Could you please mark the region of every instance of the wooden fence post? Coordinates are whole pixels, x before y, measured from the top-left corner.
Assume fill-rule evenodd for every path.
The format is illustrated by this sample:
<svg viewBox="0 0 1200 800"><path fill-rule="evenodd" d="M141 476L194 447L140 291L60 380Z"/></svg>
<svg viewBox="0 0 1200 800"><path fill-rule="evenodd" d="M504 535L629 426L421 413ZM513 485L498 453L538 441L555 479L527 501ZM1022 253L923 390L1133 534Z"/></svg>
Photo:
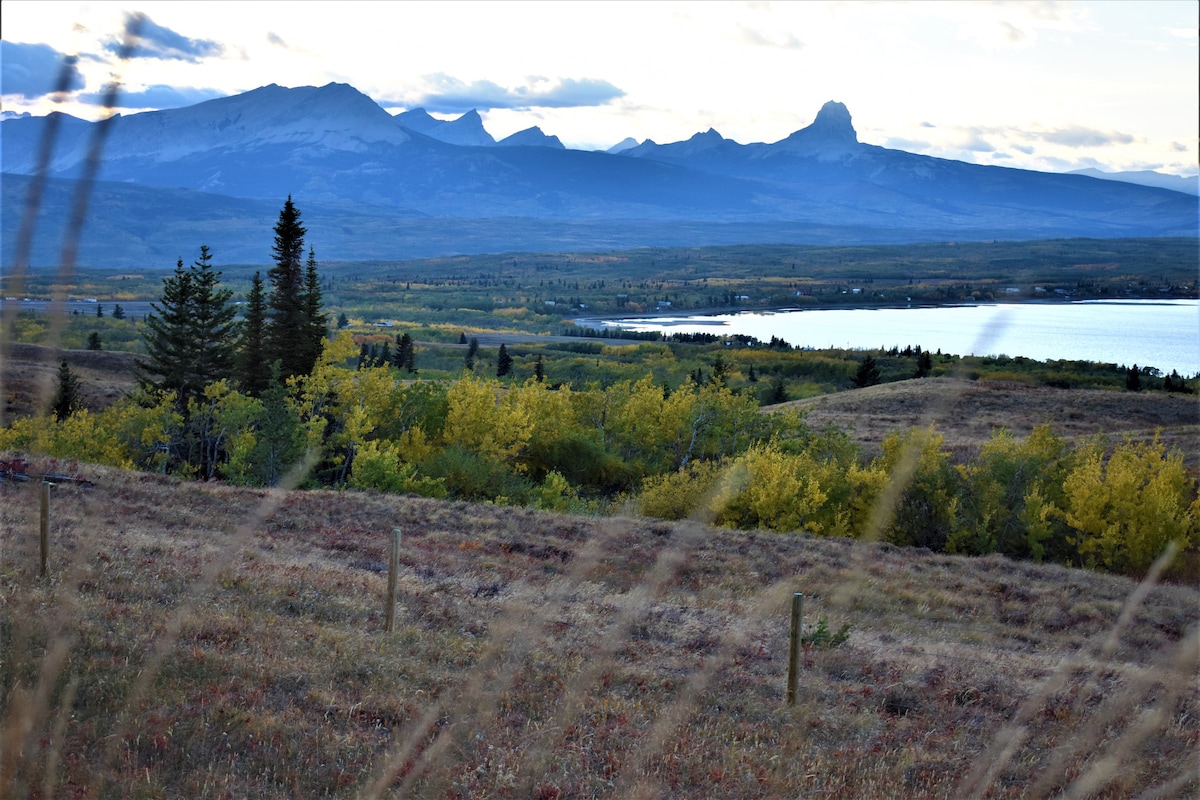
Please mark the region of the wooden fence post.
<svg viewBox="0 0 1200 800"><path fill-rule="evenodd" d="M45 481L41 484L40 493L40 523L39 527L40 539L40 575L45 578L48 574L49 544L49 527L50 483Z"/></svg>
<svg viewBox="0 0 1200 800"><path fill-rule="evenodd" d="M791 623L788 676L787 683L787 705L794 706L796 702L796 698L798 682L799 654L801 647L802 631L803 593L794 593L791 610Z"/></svg>
<svg viewBox="0 0 1200 800"><path fill-rule="evenodd" d="M393 537L391 542L389 562L385 623L385 631L391 633L394 629L397 586L400 563L401 529L395 528L393 532Z"/></svg>

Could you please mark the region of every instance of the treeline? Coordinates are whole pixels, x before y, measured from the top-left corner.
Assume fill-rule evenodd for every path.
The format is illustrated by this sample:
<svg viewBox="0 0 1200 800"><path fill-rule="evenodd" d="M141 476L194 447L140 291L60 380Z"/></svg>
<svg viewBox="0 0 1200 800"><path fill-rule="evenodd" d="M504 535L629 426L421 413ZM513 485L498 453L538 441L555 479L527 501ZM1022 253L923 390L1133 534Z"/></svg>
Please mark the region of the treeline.
<svg viewBox="0 0 1200 800"><path fill-rule="evenodd" d="M954 464L935 431L917 430L889 436L880 456L868 459L842 432L816 432L793 410L764 415L752 395L731 391L718 377L670 390L650 378L575 389L532 378L519 386L465 372L459 380L408 380L394 366L359 365L360 349L347 331L328 342L311 372L273 383L258 397L223 380L211 382L181 405L175 392L149 390L96 414L68 409L61 421L51 415L19 420L0 432L0 448L250 485L271 486L307 455L312 467L306 484L522 505L573 513L606 513L629 508L660 518L696 517L722 526L874 539L947 553L1004 555L1140 575L1171 541L1183 546L1188 569L1195 571L1200 537L1200 500L1178 452L1170 452L1157 440L1069 445L1042 427L1022 441L999 432L966 464ZM898 484L889 515L881 519L873 509Z"/></svg>

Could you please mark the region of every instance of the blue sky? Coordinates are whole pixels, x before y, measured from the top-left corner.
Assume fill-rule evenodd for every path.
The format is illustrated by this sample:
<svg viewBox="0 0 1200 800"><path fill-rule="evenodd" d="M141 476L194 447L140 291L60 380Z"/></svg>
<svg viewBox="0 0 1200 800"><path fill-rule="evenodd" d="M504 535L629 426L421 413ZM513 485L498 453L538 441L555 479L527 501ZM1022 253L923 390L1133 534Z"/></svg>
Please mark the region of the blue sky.
<svg viewBox="0 0 1200 800"><path fill-rule="evenodd" d="M1200 5L1192 0L1153 2L865 2L504 2L253 2L38 2L7 0L0 6L3 109L42 115L55 108L90 120L98 117L105 84L115 75L123 81L122 113L182 106L275 83L286 86L347 82L395 113L418 106L446 119L476 108L497 139L536 124L572 148L605 148L627 137L672 143L711 128L738 142L774 142L809 124L825 100L838 100L848 106L862 142L964 161L1057 171L1087 167L1197 174L1200 103L1197 38ZM133 11L146 15L142 38L129 61L119 60L122 26ZM64 57L76 57L63 94L55 104L51 94Z"/></svg>

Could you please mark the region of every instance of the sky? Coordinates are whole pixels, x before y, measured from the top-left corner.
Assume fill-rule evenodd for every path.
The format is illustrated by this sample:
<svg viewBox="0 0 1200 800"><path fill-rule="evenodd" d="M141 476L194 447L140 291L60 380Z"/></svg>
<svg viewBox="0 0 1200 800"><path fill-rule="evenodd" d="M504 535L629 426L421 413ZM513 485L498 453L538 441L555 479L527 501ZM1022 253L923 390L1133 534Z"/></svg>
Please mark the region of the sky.
<svg viewBox="0 0 1200 800"><path fill-rule="evenodd" d="M1152 170L1177 175L1197 175L1200 132L1200 4L1193 0L1070 2L974 2L969 0L809 2L561 1L340 2L227 0L89 3L6 0L0 5L0 103L6 113L61 111L93 121L103 114L104 87L119 78L121 113L175 108L268 85L297 86L348 83L393 113L420 107L445 120L476 108L495 139L535 125L576 149L605 149L628 137L674 143L711 128L740 143L775 142L810 124L826 100L846 104L861 142L967 162L1059 172L1090 167L1110 171ZM145 15L141 38L127 60L120 59L122 31L133 13ZM56 79L66 56L75 57L65 93L54 96Z"/></svg>

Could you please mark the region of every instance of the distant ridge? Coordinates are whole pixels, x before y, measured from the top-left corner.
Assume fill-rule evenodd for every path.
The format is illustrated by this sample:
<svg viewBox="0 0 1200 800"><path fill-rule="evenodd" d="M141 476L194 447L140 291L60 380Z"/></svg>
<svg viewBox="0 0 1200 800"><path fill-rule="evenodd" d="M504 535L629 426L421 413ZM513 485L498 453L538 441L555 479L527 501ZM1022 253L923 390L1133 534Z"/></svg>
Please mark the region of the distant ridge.
<svg viewBox="0 0 1200 800"><path fill-rule="evenodd" d="M421 108L395 115L395 120L405 127L444 142L451 144L466 146L490 146L496 144L495 140L484 128L481 117L476 110L470 111L453 120L438 120Z"/></svg>
<svg viewBox="0 0 1200 800"><path fill-rule="evenodd" d="M557 136L547 136L539 127L535 126L514 133L496 143L502 146L533 146L548 147L561 150L566 149Z"/></svg>
<svg viewBox="0 0 1200 800"><path fill-rule="evenodd" d="M1078 174L1106 180L1122 181L1139 185L1168 189L1189 194L1200 195L1200 175L1188 177L1170 175L1148 170L1116 172L1111 173L1092 168L1073 171L1069 174Z"/></svg>
<svg viewBox="0 0 1200 800"><path fill-rule="evenodd" d="M176 193L151 202L139 196L137 213L117 200L120 185L155 191L205 193L204 208L250 200L276 204L291 194L303 210L320 208L340 219L372 220L359 234L354 224L342 225L337 257L404 258L436 241L447 253L463 247L462 230L504 252L556 241L541 231L590 231L596 248L676 243L681 231L742 232L740 243L844 241L848 231L863 241L1198 236L1198 196L1113 180L962 163L860 143L848 107L834 100L824 104L811 124L774 143L739 144L711 128L684 141L660 145L650 140L613 152L572 150L534 126L496 143L476 111L443 121L418 108L393 116L350 85L333 83L320 87L287 88L273 85L187 107L118 117L111 129L98 179L109 184L112 202L93 205L90 225L107 232L100 247L123 240L134 253L165 230L186 230L189 222ZM17 176L32 174L47 117L22 117L0 120L0 165L4 173L3 257L8 260L21 216ZM62 115L49 177L70 179L80 175L94 124ZM214 230L234 252L267 252L268 248L235 239L242 227L225 225ZM56 191L47 196L47 219L67 218L69 206L53 206L68 194ZM422 220L419 247L410 225L380 225L387 219ZM148 230L149 210L158 222ZM165 257L177 257L178 244Z"/></svg>

